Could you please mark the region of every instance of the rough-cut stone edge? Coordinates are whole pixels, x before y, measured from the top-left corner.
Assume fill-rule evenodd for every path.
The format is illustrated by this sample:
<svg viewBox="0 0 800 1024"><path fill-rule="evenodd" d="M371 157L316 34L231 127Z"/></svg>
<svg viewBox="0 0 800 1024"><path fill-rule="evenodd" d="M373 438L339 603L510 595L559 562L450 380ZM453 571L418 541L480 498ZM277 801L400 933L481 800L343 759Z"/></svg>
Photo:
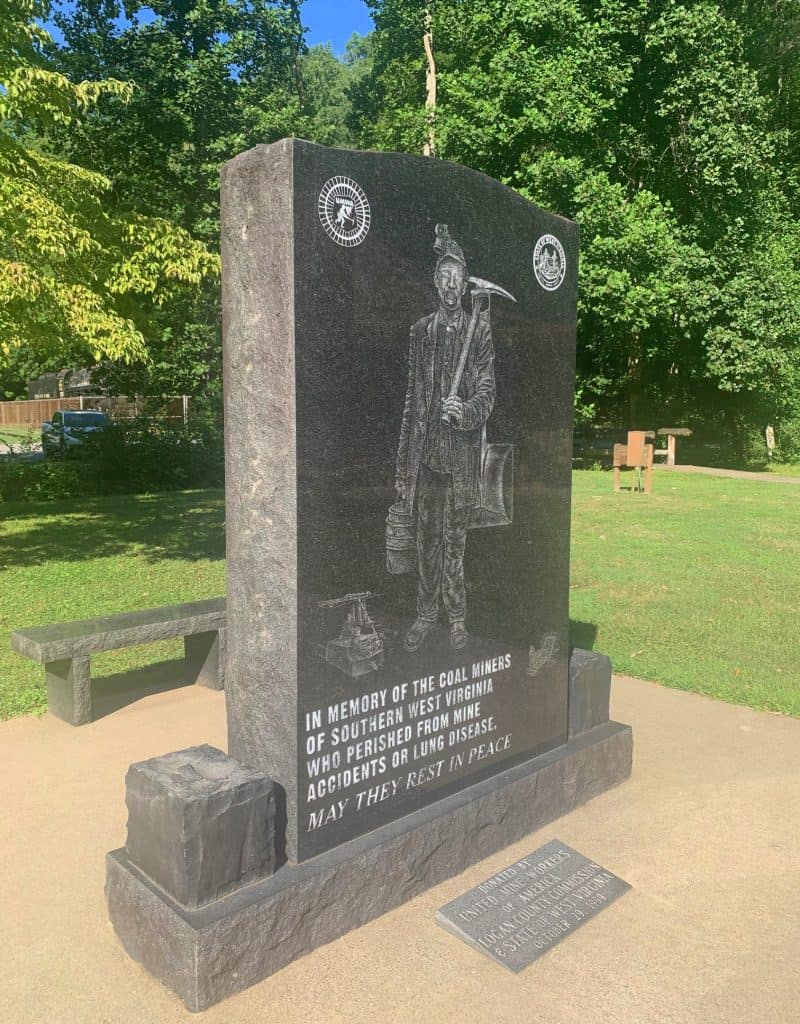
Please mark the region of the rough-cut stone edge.
<svg viewBox="0 0 800 1024"><path fill-rule="evenodd" d="M297 751L297 525L293 164L296 141L289 139L268 146L260 145L238 156L221 169L222 321L225 413L227 557L228 571L226 702L228 722L228 749L231 756L268 774L286 790L286 806L296 807ZM296 814L287 823L286 856L296 859Z"/></svg>
<svg viewBox="0 0 800 1024"><path fill-rule="evenodd" d="M611 722L586 732L564 745L300 865L285 865L277 874L196 911L182 909L164 893L156 889L128 863L123 849L108 854L106 892L110 918L127 952L182 998L190 1010L199 1011L265 978L301 956L393 908L535 830L630 776L632 760L631 727Z"/></svg>
<svg viewBox="0 0 800 1024"><path fill-rule="evenodd" d="M212 746L203 744L131 764L126 775L126 801L128 809L126 856L139 872L183 907L197 908L274 873L282 840L276 842L276 786L271 778L238 762ZM254 828L259 816L253 817L255 807L263 811L262 828ZM243 814L236 813L249 804L249 809Z"/></svg>
<svg viewBox="0 0 800 1024"><path fill-rule="evenodd" d="M167 639L196 632L213 631L225 626L226 612L225 597L206 601L163 607L87 620L81 620L17 631L11 634L11 647L15 652L38 662L43 663Z"/></svg>

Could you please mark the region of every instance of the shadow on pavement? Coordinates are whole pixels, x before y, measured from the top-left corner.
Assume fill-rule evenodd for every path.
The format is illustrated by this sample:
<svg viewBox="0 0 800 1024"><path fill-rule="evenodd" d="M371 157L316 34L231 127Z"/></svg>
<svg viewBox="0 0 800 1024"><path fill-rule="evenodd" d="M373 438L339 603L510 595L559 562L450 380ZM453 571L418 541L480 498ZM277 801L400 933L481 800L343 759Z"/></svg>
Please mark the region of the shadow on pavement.
<svg viewBox="0 0 800 1024"><path fill-rule="evenodd" d="M182 659L158 662L143 668L92 678L92 721L97 721L144 698L152 695L193 685L185 677L185 666Z"/></svg>

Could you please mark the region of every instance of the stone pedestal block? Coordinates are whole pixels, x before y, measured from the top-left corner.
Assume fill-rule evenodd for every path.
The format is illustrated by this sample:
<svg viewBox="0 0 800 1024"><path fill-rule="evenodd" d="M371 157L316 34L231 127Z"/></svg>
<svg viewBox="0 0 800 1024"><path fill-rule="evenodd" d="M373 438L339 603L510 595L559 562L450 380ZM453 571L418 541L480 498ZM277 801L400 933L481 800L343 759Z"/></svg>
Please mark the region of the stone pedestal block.
<svg viewBox="0 0 800 1024"><path fill-rule="evenodd" d="M594 729L560 747L448 797L303 864L286 864L274 875L197 909L181 907L147 879L122 849L108 854L106 890L110 919L127 952L183 999L190 1010L200 1011L276 972L297 958L367 922L513 842L630 776L633 738L629 727L612 722Z"/></svg>
<svg viewBox="0 0 800 1024"><path fill-rule="evenodd" d="M130 862L184 908L197 908L274 872L276 864L275 818L276 814L276 786L269 777L245 767L206 744L130 765L126 778L126 799L129 813L126 851Z"/></svg>
<svg viewBox="0 0 800 1024"><path fill-rule="evenodd" d="M609 721L609 708L612 665L609 657L597 652L575 649L571 655L569 669L569 737L572 738Z"/></svg>

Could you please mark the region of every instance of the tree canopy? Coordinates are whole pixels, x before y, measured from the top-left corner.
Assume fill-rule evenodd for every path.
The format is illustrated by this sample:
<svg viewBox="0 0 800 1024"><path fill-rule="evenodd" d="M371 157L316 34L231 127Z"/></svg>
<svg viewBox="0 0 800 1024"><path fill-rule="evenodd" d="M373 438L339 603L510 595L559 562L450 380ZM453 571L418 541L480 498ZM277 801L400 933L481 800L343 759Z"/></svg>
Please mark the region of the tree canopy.
<svg viewBox="0 0 800 1024"><path fill-rule="evenodd" d="M55 357L61 366L70 359L82 364L106 358L125 361L147 359L146 337L152 312L217 273L217 258L181 228L167 220L145 216L135 209L121 214L114 208L110 179L95 170L77 166L53 155L47 139L56 131L72 128L99 102L106 98L124 105L133 90L129 83L111 79L74 83L48 66L41 56L49 38L32 20L44 11L38 0L0 0L0 214L0 349L9 363L22 348L42 364Z"/></svg>
<svg viewBox="0 0 800 1024"><path fill-rule="evenodd" d="M657 413L681 415L737 409L758 417L778 417L800 409L800 253L797 223L798 85L796 32L787 39L786 24L800 25L800 4L792 0L770 4L625 0L549 0L439 0L428 5L410 0L369 0L376 22L370 72L354 87L352 121L361 145L421 151L425 136L423 30L425 7L430 9L439 78L435 128L438 155L484 170L546 208L578 220L582 228L579 369L585 397L611 415L639 423Z"/></svg>
<svg viewBox="0 0 800 1024"><path fill-rule="evenodd" d="M0 340L19 381L31 366L20 345L66 363L84 353L106 361L106 377L117 390L204 393L219 386L219 306L215 256L218 232L218 174L221 163L254 144L294 134L327 144L422 152L429 128L422 38L429 14L438 75L434 128L437 155L483 170L544 207L579 221L582 230L578 356L580 412L631 425L653 425L656 418L757 424L800 416L800 0L368 0L376 31L351 40L342 60L325 46L306 47L302 0L55 0L54 17L64 38L57 46L34 24L48 13L39 0L0 0L0 162L3 238L0 242Z"/></svg>
<svg viewBox="0 0 800 1024"><path fill-rule="evenodd" d="M65 40L49 53L58 68L74 82L113 78L134 84L124 104L114 95L103 96L87 119L58 133L64 150L75 163L100 171L112 182L115 201L125 208L168 219L216 251L219 244L219 168L228 159L254 145L294 134L332 145L348 144L346 82L358 56L340 62L327 47L305 47L299 2L292 0L161 0L146 4L136 0L76 0L56 5L55 19ZM220 388L221 368L219 296L217 282L208 278L204 288L190 300L160 312L148 342L149 362L107 365L102 376L105 384L122 391L199 394Z"/></svg>

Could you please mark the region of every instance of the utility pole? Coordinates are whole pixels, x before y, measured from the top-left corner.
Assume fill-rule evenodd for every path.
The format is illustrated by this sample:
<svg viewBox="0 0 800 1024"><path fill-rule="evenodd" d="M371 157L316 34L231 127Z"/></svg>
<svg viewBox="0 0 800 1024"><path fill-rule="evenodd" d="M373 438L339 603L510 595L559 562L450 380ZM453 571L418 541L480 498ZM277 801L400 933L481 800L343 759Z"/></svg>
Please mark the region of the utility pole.
<svg viewBox="0 0 800 1024"><path fill-rule="evenodd" d="M427 61L426 82L427 139L423 147L423 156L435 157L435 126L436 92L437 85L435 60L434 59L430 4L426 4L425 13L425 31L423 37L423 44Z"/></svg>

